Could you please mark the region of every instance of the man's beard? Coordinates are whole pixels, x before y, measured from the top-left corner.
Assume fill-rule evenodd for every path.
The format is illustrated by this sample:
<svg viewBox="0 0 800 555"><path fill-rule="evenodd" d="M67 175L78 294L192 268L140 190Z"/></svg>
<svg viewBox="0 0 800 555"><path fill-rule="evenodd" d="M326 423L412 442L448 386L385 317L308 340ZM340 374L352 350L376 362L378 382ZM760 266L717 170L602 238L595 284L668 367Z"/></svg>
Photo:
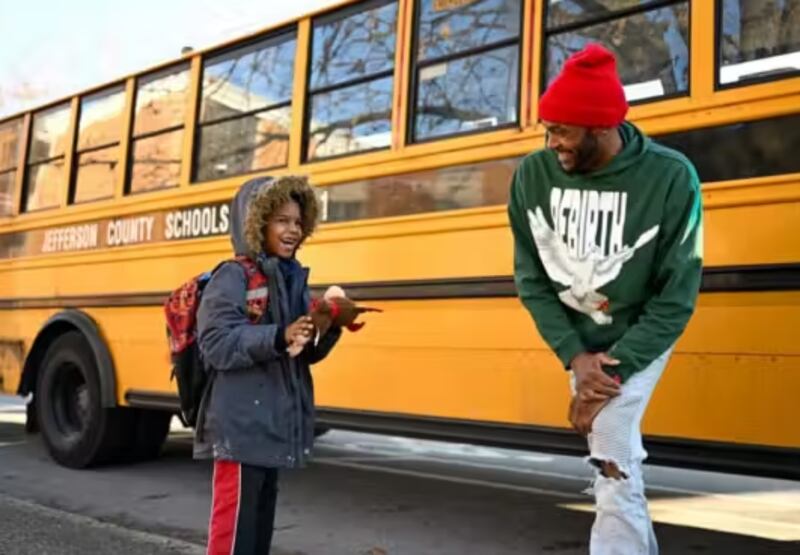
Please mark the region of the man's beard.
<svg viewBox="0 0 800 555"><path fill-rule="evenodd" d="M572 168L566 172L570 173L587 173L595 169L598 161L600 152L599 141L595 135L587 131L584 137L575 149L575 162Z"/></svg>

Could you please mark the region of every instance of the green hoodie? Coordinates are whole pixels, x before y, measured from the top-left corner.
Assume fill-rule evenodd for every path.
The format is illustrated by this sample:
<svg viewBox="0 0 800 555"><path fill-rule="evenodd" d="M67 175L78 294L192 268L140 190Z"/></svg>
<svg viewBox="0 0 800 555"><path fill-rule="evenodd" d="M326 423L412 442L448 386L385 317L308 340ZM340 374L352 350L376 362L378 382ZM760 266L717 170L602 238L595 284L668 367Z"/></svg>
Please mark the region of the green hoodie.
<svg viewBox="0 0 800 555"><path fill-rule="evenodd" d="M632 124L626 122L620 127L624 148L606 167L588 174L567 174L561 167L553 150L541 150L528 155L519 165L513 179L508 211L515 244L515 281L520 298L533 317L539 332L566 367L579 353L607 351L622 364L605 370L626 380L634 373L643 369L677 342L694 310L701 279L702 263L702 203L699 181L694 167L682 154L652 142Z"/></svg>

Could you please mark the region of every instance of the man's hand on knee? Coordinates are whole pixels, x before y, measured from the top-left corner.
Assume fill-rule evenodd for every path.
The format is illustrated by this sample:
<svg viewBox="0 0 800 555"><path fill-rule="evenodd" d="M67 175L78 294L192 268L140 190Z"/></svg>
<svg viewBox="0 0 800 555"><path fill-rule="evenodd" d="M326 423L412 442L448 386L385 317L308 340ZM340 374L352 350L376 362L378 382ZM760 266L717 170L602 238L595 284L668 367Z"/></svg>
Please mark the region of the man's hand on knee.
<svg viewBox="0 0 800 555"><path fill-rule="evenodd" d="M620 383L605 372L603 366L615 366L619 364L618 360L611 358L607 353L582 353L573 358L569 366L575 375L577 392L582 395L584 400L599 400L620 395Z"/></svg>
<svg viewBox="0 0 800 555"><path fill-rule="evenodd" d="M572 399L570 404L568 417L571 424L578 433L584 436L588 435L591 431L593 422L600 410L610 401L610 397L586 399L582 394L578 393Z"/></svg>
<svg viewBox="0 0 800 555"><path fill-rule="evenodd" d="M571 402L568 417L570 422L575 430L584 436L591 432L592 424L597 415L610 399L620 394L621 388L619 381L606 374L603 369L603 365L616 365L620 362L604 353L582 353L573 359L570 366L575 376L576 384L576 392Z"/></svg>

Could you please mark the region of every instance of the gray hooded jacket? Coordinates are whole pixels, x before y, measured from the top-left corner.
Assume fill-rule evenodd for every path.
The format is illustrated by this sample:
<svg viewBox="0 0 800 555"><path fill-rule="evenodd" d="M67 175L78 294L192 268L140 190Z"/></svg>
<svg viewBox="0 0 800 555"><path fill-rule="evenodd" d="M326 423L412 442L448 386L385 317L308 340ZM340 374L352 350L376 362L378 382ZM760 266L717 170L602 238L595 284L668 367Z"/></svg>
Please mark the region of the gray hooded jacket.
<svg viewBox="0 0 800 555"><path fill-rule="evenodd" d="M275 348L276 336L291 323L288 293L277 259L250 250L243 234L249 201L261 188L274 186L272 180L262 178L245 183L233 199L231 207L231 238L236 255L245 254L256 260L268 283L268 306L260 323L252 325L248 319L245 300L247 279L244 269L236 262L225 263L216 270L205 289L198 312L198 342L200 353L213 379L201 405L202 416L195 439L195 457L234 461L262 467L302 467L310 453L314 436L314 408L313 385L309 365L323 359L339 339L342 330L331 330L315 345L310 344L296 359ZM309 301L308 270L303 268L302 293L306 309Z"/></svg>

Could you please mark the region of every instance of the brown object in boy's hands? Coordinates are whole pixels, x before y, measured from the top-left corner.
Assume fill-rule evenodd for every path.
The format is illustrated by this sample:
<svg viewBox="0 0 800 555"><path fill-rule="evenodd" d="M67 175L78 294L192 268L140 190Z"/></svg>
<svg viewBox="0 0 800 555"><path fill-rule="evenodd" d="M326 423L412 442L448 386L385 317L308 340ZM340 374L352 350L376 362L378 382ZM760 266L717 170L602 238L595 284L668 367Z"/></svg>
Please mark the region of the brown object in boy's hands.
<svg viewBox="0 0 800 555"><path fill-rule="evenodd" d="M344 291L336 286L331 286L322 299L313 299L310 315L320 337L324 335L332 326L345 327L352 331L357 331L365 324L354 322L360 314L367 312L382 312L382 310L358 305L352 300L344 296Z"/></svg>

